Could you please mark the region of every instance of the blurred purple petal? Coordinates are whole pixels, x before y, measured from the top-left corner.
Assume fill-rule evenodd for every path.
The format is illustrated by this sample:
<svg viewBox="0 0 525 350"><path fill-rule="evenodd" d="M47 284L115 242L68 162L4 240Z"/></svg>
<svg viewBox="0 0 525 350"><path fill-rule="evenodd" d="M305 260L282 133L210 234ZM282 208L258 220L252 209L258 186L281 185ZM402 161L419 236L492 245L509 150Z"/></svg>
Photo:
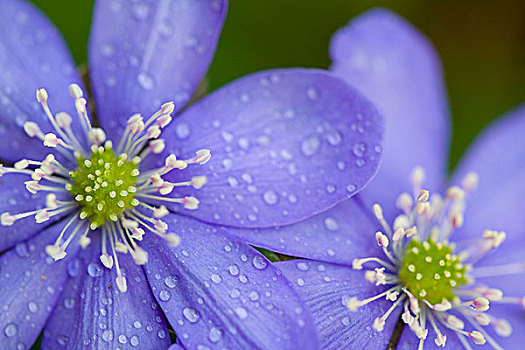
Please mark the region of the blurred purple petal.
<svg viewBox="0 0 525 350"><path fill-rule="evenodd" d="M274 349L314 349L317 345L311 317L289 283L274 266L252 248L227 238L223 231L199 222L193 219L180 216L168 215L167 222L181 237L181 246L170 250L164 242L151 235L144 239L143 246L149 253L150 260L145 267L150 285L155 296L183 345L188 348L208 347L214 349L228 348L233 349L263 348Z"/></svg>
<svg viewBox="0 0 525 350"><path fill-rule="evenodd" d="M192 189L179 189L177 195L192 194L200 200L199 210L189 212L178 205L171 208L208 222L237 227L266 227L296 222L326 209L358 192L373 176L379 164L383 131L382 118L370 102L338 78L320 70L288 69L257 73L241 79L219 90L192 106L179 117L166 135L166 152L174 153L181 159L192 158L197 150L205 148L211 150L211 161L204 166L191 166L183 172L170 174L172 178L188 179L193 175L207 175L208 183L197 193Z"/></svg>
<svg viewBox="0 0 525 350"><path fill-rule="evenodd" d="M448 147L450 122L447 99L440 62L435 50L425 37L403 19L388 10L381 9L368 12L354 20L346 27L338 31L332 40L330 50L333 61L332 71L355 86L366 96L381 107L386 121L386 131L382 164L377 176L369 187L362 194L371 204L378 202L385 206L386 218L393 219L393 204L397 196L407 188L408 177L413 167L422 166L426 171L425 187L430 190L440 189L447 172Z"/></svg>
<svg viewBox="0 0 525 350"><path fill-rule="evenodd" d="M119 255L120 265L127 280L128 291L120 294L115 282L117 276L115 267L110 271L99 262L100 251L98 238L90 248L84 251L72 263L68 270L70 278L45 328L42 343L42 349L77 349L81 348L100 349L134 348L147 349L166 349L170 343L170 338L165 320L159 307L152 295L142 268L134 264L129 255Z"/></svg>
<svg viewBox="0 0 525 350"><path fill-rule="evenodd" d="M198 84L204 76L213 57L226 12L227 2L223 0L202 0L182 1L163 0L157 1L131 3L120 1L96 1L89 47L89 58L91 78L98 114L103 127L113 139L118 138L128 117L135 113L141 113L146 117L152 114L165 102L174 101L178 111L188 102Z"/></svg>
<svg viewBox="0 0 525 350"><path fill-rule="evenodd" d="M81 80L76 71L74 63L62 38L52 23L38 10L31 4L25 1L11 0L0 1L0 80L2 84L0 91L0 138L1 160L10 162L18 160L23 157L29 157L41 160L50 151L42 146L42 142L35 138L29 138L24 131L23 126L26 121L33 121L39 124L44 133L54 131L36 99L36 90L43 87L48 91L50 108L54 112L66 111L72 115L76 115L73 99L69 95L68 85L72 83L81 84Z"/></svg>
<svg viewBox="0 0 525 350"><path fill-rule="evenodd" d="M247 229L225 228L228 232L254 245L292 256L307 258L335 263L351 265L354 258L378 254L378 247L373 235L378 227L372 219L364 214L356 199L350 199L340 203L327 211L295 224L275 228L261 229Z"/></svg>
<svg viewBox="0 0 525 350"><path fill-rule="evenodd" d="M0 256L0 344L3 349L10 349L29 348L33 343L39 334L59 297L68 276L66 272L78 249L78 244L71 245L68 249L68 256L63 260L56 262L45 253L45 247L49 244L53 244L64 224L52 226L27 242L18 243L13 249Z"/></svg>
<svg viewBox="0 0 525 350"><path fill-rule="evenodd" d="M385 300L376 301L360 308L355 312L350 311L346 305L350 297L355 297L362 300L380 293L379 288L365 280L363 271L354 271L348 267L306 260L293 260L275 264L290 281L298 293L306 302L313 316L321 342L321 349L384 349L389 341L395 325L400 315L401 308L397 308L389 317L382 332L377 332L371 328L375 318L380 316L387 311L391 303Z"/></svg>

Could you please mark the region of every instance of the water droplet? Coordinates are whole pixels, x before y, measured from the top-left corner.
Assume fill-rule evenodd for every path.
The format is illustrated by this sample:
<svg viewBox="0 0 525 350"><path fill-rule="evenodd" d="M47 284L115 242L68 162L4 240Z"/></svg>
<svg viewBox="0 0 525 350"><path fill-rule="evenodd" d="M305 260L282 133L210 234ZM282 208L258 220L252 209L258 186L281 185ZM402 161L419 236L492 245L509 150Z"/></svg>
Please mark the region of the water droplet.
<svg viewBox="0 0 525 350"><path fill-rule="evenodd" d="M114 50L113 46L105 44L104 46L103 44L100 50L101 55L105 57L109 57L113 56L114 52Z"/></svg>
<svg viewBox="0 0 525 350"><path fill-rule="evenodd" d="M243 149L247 149L250 145L250 143L248 139L243 137L238 140L238 145Z"/></svg>
<svg viewBox="0 0 525 350"><path fill-rule="evenodd" d="M70 298L66 298L64 301L64 307L67 309L72 309L74 307L75 301L74 299Z"/></svg>
<svg viewBox="0 0 525 350"><path fill-rule="evenodd" d="M212 327L209 332L208 337L208 338L210 341L210 342L214 343L218 342L221 338L222 334L221 330L215 327Z"/></svg>
<svg viewBox="0 0 525 350"><path fill-rule="evenodd" d="M335 146L336 146L340 144L342 140L342 137L339 131L335 130L331 130L326 136L328 141L330 145Z"/></svg>
<svg viewBox="0 0 525 350"><path fill-rule="evenodd" d="M257 255L253 258L252 262L254 267L257 269L261 270L266 268L267 267L267 263L262 256Z"/></svg>
<svg viewBox="0 0 525 350"><path fill-rule="evenodd" d="M132 6L132 12L135 18L139 20L144 20L148 17L150 12L150 8L148 4L144 3L139 3Z"/></svg>
<svg viewBox="0 0 525 350"><path fill-rule="evenodd" d="M260 297L258 293L259 292L253 291L249 293L249 298L251 301L255 301L259 300Z"/></svg>
<svg viewBox="0 0 525 350"><path fill-rule="evenodd" d="M327 252L329 256L333 256L335 255L335 251L332 249L328 249Z"/></svg>
<svg viewBox="0 0 525 350"><path fill-rule="evenodd" d="M170 300L171 296L171 293L169 291L165 290L161 290L159 293L159 298L160 300L165 302Z"/></svg>
<svg viewBox="0 0 525 350"><path fill-rule="evenodd" d="M135 335L131 337L130 341L131 345L135 347L135 346L139 345L139 338Z"/></svg>
<svg viewBox="0 0 525 350"><path fill-rule="evenodd" d="M183 314L186 319L190 322L192 323L196 323L199 319L199 316L197 312L192 308L184 308L183 310Z"/></svg>
<svg viewBox="0 0 525 350"><path fill-rule="evenodd" d="M38 305L34 302L29 302L28 304L28 308L31 313L36 313L38 310Z"/></svg>
<svg viewBox="0 0 525 350"><path fill-rule="evenodd" d="M118 337L118 341L122 344L126 344L128 340L126 336L125 335L121 335Z"/></svg>
<svg viewBox="0 0 525 350"><path fill-rule="evenodd" d="M18 330L18 326L17 325L13 323L8 323L4 330L4 334L8 337L12 337L16 335Z"/></svg>
<svg viewBox="0 0 525 350"><path fill-rule="evenodd" d="M133 326L137 329L141 328L142 326L141 322L139 321L135 321L133 324Z"/></svg>
<svg viewBox="0 0 525 350"><path fill-rule="evenodd" d="M229 292L231 298L236 298L240 296L240 290L236 288L235 288L231 290L230 293Z"/></svg>
<svg viewBox="0 0 525 350"><path fill-rule="evenodd" d="M177 137L182 140L182 139L186 139L190 134L190 129L188 124L183 122L179 122L181 123L176 124L175 129Z"/></svg>
<svg viewBox="0 0 525 350"><path fill-rule="evenodd" d="M18 343L17 346L17 350L26 350L27 348L25 344L23 343Z"/></svg>
<svg viewBox="0 0 525 350"><path fill-rule="evenodd" d="M67 270L70 277L76 277L78 274L80 270L80 263L79 259L75 258L68 263Z"/></svg>
<svg viewBox="0 0 525 350"><path fill-rule="evenodd" d="M381 153L382 151L382 147L380 145L376 145L374 148L374 149L377 153Z"/></svg>
<svg viewBox="0 0 525 350"><path fill-rule="evenodd" d="M353 147L353 154L358 157L363 157L364 153L365 153L366 147L364 143L356 143Z"/></svg>
<svg viewBox="0 0 525 350"><path fill-rule="evenodd" d="M177 277L173 276L167 276L164 281L165 285L169 288L174 288L176 285L178 281Z"/></svg>
<svg viewBox="0 0 525 350"><path fill-rule="evenodd" d="M92 277L99 277L103 274L103 270L99 263L97 262L93 262L89 264L87 270L88 270L88 274Z"/></svg>
<svg viewBox="0 0 525 350"><path fill-rule="evenodd" d="M102 335L102 339L107 342L109 342L113 340L113 331L111 330L105 330Z"/></svg>
<svg viewBox="0 0 525 350"><path fill-rule="evenodd" d="M356 185L352 184L349 184L346 189L347 189L348 192L351 193L355 192L357 188Z"/></svg>
<svg viewBox="0 0 525 350"><path fill-rule="evenodd" d="M251 175L247 173L243 173L241 176L242 179L247 183L251 184L253 181L253 179Z"/></svg>
<svg viewBox="0 0 525 350"><path fill-rule="evenodd" d="M272 190L268 190L263 193L263 198L266 203L270 205L273 205L277 203L278 199L278 197L276 193Z"/></svg>
<svg viewBox="0 0 525 350"><path fill-rule="evenodd" d="M337 221L332 217L326 217L324 220L324 225L327 230L332 231L336 231L339 229L339 225Z"/></svg>
<svg viewBox="0 0 525 350"><path fill-rule="evenodd" d="M316 135L312 135L303 140L301 144L301 149L302 153L306 156L311 156L315 154L318 150L320 145L320 141L318 137Z"/></svg>
<svg viewBox="0 0 525 350"><path fill-rule="evenodd" d="M166 332L164 330L160 330L157 332L157 336L161 339L164 339L166 336Z"/></svg>
<svg viewBox="0 0 525 350"><path fill-rule="evenodd" d="M298 278L297 280L297 284L300 286L304 286L305 282L302 278Z"/></svg>
<svg viewBox="0 0 525 350"><path fill-rule="evenodd" d="M212 274L211 276L211 280L215 283L220 283L222 281L222 277L220 275L216 274Z"/></svg>
<svg viewBox="0 0 525 350"><path fill-rule="evenodd" d="M139 86L145 90L150 90L154 88L155 83L154 79L150 74L145 72L141 72L137 77L137 81L139 84Z"/></svg>
<svg viewBox="0 0 525 350"><path fill-rule="evenodd" d="M364 166L365 162L365 160L361 158L359 160L358 158L355 162L357 167L361 167Z"/></svg>
<svg viewBox="0 0 525 350"><path fill-rule="evenodd" d="M24 243L20 243L16 244L15 249L16 254L20 257L25 258L29 257L30 255L28 248L26 243L22 242Z"/></svg>
<svg viewBox="0 0 525 350"><path fill-rule="evenodd" d="M235 265L230 265L228 269L230 274L233 276L237 276L240 272L240 270L238 266L239 265L233 264Z"/></svg>
<svg viewBox="0 0 525 350"><path fill-rule="evenodd" d="M237 315L240 319L245 319L248 315L248 313L246 309L242 307L239 307L235 309L235 311Z"/></svg>
<svg viewBox="0 0 525 350"><path fill-rule="evenodd" d="M347 327L348 326L350 325L350 321L349 317L344 317L341 321L342 324Z"/></svg>
<svg viewBox="0 0 525 350"><path fill-rule="evenodd" d="M296 265L299 270L303 271L307 271L309 269L309 265L305 262L298 262L297 265Z"/></svg>
<svg viewBox="0 0 525 350"><path fill-rule="evenodd" d="M227 158L222 161L222 163L224 168L227 169L231 169L233 165L233 163L231 159ZM235 178L234 180L236 181Z"/></svg>
<svg viewBox="0 0 525 350"><path fill-rule="evenodd" d="M313 100L317 99L319 94L316 88L314 87L308 87L306 93L308 98L312 100Z"/></svg>

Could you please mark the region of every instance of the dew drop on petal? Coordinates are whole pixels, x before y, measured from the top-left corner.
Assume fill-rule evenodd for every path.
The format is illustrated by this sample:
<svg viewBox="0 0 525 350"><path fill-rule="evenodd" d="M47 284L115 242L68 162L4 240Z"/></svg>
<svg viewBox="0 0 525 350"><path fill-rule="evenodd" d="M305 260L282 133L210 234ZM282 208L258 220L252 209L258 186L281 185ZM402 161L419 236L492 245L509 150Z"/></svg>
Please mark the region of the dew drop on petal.
<svg viewBox="0 0 525 350"><path fill-rule="evenodd" d="M186 319L190 322L192 323L196 323L199 319L199 315L198 314L194 309L190 308L184 308L183 310L183 314Z"/></svg>
<svg viewBox="0 0 525 350"><path fill-rule="evenodd" d="M209 332L208 337L208 338L210 341L210 342L214 343L218 342L221 338L222 334L221 330L215 327L212 327Z"/></svg>
<svg viewBox="0 0 525 350"><path fill-rule="evenodd" d="M252 263L255 268L261 270L266 268L267 267L267 263L262 256L256 255L253 259Z"/></svg>

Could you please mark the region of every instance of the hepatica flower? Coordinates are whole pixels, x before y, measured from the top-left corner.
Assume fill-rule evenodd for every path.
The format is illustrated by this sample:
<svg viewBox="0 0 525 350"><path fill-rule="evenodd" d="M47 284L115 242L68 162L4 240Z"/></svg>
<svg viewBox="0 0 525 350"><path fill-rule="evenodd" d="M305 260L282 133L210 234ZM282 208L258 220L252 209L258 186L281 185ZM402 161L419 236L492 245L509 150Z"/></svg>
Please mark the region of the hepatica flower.
<svg viewBox="0 0 525 350"><path fill-rule="evenodd" d="M239 230L237 234L265 247L288 254L313 259L282 262L279 266L306 301L313 313L323 349L385 349L388 345L403 349L464 348L469 349L484 345L495 349L516 348L524 342L523 299L525 284L519 274L524 272L522 199L525 189L522 166L525 155L521 136L525 130L525 115L522 107L488 128L473 145L450 180L446 179L447 142L449 137L448 112L439 62L430 43L404 20L385 10L375 10L355 20L336 34L331 44L332 71L359 88L382 108L386 119L385 151L379 173L366 188L354 197L321 214L300 223L275 229L254 230L249 234Z"/></svg>
<svg viewBox="0 0 525 350"><path fill-rule="evenodd" d="M85 88L57 31L34 7L21 0L0 1L0 177L0 292L0 348L28 349L43 328L42 348L163 349L170 347L166 318L182 346L189 349L314 348L318 345L311 316L292 286L279 271L247 243L231 235L228 230L271 227L300 221L324 210L362 189L376 171L381 154L383 122L374 105L338 78L322 71L294 69L257 73L234 82L183 110L211 61L226 12L225 1L97 1L89 46L90 91ZM361 149L359 157L351 153L354 147Z"/></svg>

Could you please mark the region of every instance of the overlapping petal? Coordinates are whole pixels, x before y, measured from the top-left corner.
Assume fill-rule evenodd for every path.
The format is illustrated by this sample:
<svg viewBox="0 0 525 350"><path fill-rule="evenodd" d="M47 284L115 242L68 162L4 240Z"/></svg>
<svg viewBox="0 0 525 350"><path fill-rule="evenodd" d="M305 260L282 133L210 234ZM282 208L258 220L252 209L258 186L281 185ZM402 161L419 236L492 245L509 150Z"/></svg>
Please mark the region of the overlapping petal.
<svg viewBox="0 0 525 350"><path fill-rule="evenodd" d="M104 1L96 1L89 47L89 58L91 79L98 113L103 127L113 139L118 139L128 117L135 113L141 113L146 117L158 109L161 104L168 101L174 101L178 110L184 107L206 72L213 56L225 16L227 4L227 0L195 0L191 1L175 0L145 1L130 3L123 1Z"/></svg>
<svg viewBox="0 0 525 350"><path fill-rule="evenodd" d="M40 88L47 88L49 95L49 104L52 109L57 108L55 112L64 111L76 116L73 99L69 96L68 85L74 82L81 85L81 80L75 68L74 63L62 38L56 29L40 11L26 1L14 0L6 0L0 2L0 128L0 160L12 162L24 157L30 157L40 160L50 152L42 146L42 141L35 138L31 139L25 133L23 127L26 121L35 121L41 126L43 132L52 132L52 128L36 99L36 90Z"/></svg>
<svg viewBox="0 0 525 350"><path fill-rule="evenodd" d="M184 159L192 158L199 149L210 149L213 157L204 167L192 166L183 171L170 173L172 179L186 180L195 175L207 175L208 182L198 194L191 187L173 192L179 195L191 194L197 196L200 201L199 209L188 214L211 223L240 227L266 227L296 222L328 208L361 190L375 173L380 160L383 129L382 118L370 102L341 80L324 71L300 69L264 71L241 79L212 94L189 108L174 121L175 125L166 134L166 151ZM179 204L172 210L183 210Z"/></svg>
<svg viewBox="0 0 525 350"><path fill-rule="evenodd" d="M165 320L159 307L152 295L142 268L136 265L129 255L119 255L119 260L126 278L128 290L124 293L120 293L114 282L117 276L116 269L109 270L98 262L100 239L93 238L95 246L82 252L77 258L71 262L68 271L70 277L58 302L46 325L42 342L42 349L77 349L81 348L102 349L167 349L170 343L170 338Z"/></svg>
<svg viewBox="0 0 525 350"><path fill-rule="evenodd" d="M229 238L224 231L189 218L169 214L166 221L181 237L181 247L170 249L158 238L149 236L144 238L143 247L150 252L150 260L145 268L153 292L183 346L187 348L238 349L258 348L279 349L315 349L317 344L310 315L288 282L274 266L252 248Z"/></svg>
<svg viewBox="0 0 525 350"><path fill-rule="evenodd" d="M67 272L69 264L78 250L78 244L72 244L68 251L68 257L61 261L56 262L44 252L46 245L53 244L64 224L59 224L51 227L30 240L20 243L0 257L0 344L3 349L25 349L30 347L36 339L59 297L68 276Z"/></svg>
<svg viewBox="0 0 525 350"><path fill-rule="evenodd" d="M363 272L355 271L348 267L307 260L295 260L277 263L277 266L290 281L298 293L305 301L311 312L319 334L322 349L383 349L387 346L400 313L399 308L391 314L382 332L377 332L371 328L375 318L382 316L388 309L391 303L383 299L369 304L360 308L355 312L350 311L346 306L350 297L355 297L361 300L371 297L381 292L378 287L365 280Z"/></svg>
<svg viewBox="0 0 525 350"><path fill-rule="evenodd" d="M336 33L331 42L330 52L333 62L332 71L356 87L366 96L381 107L386 123L384 154L381 168L373 182L362 194L370 203L379 202L385 207L386 218L393 219L395 199L402 191L406 191L409 174L414 166L423 166L428 174L424 184L430 190L439 189L445 179L447 168L449 133L449 115L447 98L439 59L432 46L423 35L403 19L386 9L377 9L369 12L350 22L350 24Z"/></svg>
<svg viewBox="0 0 525 350"><path fill-rule="evenodd" d="M225 228L228 232L254 245L292 256L307 258L335 263L352 265L352 259L375 255L379 252L374 236L377 226L373 219L366 215L357 196L353 198L342 202L327 211L295 224L275 228L259 229L247 229Z"/></svg>

